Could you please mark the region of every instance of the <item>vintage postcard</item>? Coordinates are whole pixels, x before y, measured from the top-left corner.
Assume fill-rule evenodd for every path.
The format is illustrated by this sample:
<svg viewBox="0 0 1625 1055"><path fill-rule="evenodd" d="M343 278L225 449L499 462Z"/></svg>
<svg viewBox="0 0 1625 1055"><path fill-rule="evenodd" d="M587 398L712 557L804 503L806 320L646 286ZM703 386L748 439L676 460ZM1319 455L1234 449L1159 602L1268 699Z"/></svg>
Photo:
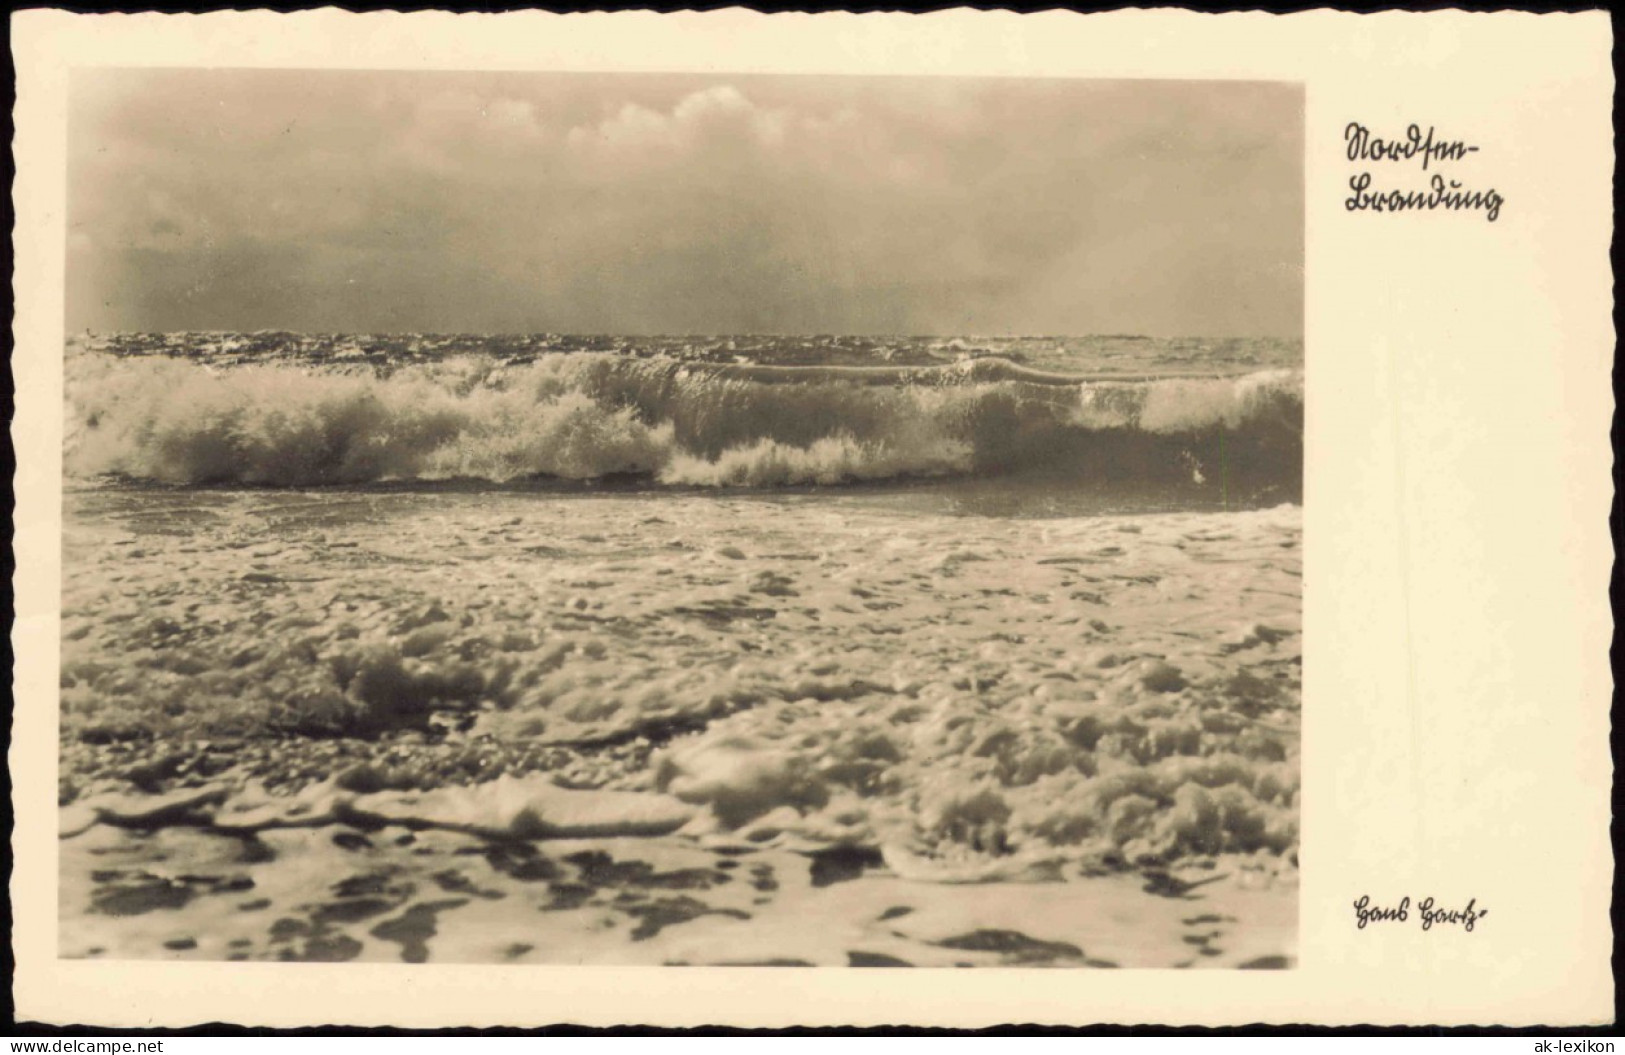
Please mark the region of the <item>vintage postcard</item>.
<svg viewBox="0 0 1625 1055"><path fill-rule="evenodd" d="M1608 650L1612 38L1606 14L1200 16L1187 12L771 16L743 10L667 15L220 13L200 17L17 14L17 661L14 748L18 1016L62 1023L310 1025L1225 1023L1595 1024L1610 1018Z"/></svg>

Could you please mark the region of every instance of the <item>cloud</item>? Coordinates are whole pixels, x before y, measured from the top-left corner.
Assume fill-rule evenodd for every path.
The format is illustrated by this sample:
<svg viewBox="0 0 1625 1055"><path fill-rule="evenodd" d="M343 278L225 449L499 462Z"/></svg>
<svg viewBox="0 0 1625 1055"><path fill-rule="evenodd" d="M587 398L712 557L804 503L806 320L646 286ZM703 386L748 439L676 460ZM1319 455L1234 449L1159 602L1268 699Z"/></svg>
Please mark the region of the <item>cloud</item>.
<svg viewBox="0 0 1625 1055"><path fill-rule="evenodd" d="M708 131L724 136L741 133L759 138L777 126L774 119L757 108L736 89L728 85L718 85L689 94L679 100L669 113L662 113L634 103L626 103L610 118L591 126L571 128L567 138L570 145L578 150L588 150L598 146L629 149L644 148L678 148L694 146Z"/></svg>
<svg viewBox="0 0 1625 1055"><path fill-rule="evenodd" d="M513 329L585 332L874 331L1292 333L1301 319L1302 92L1277 86L925 79L562 75L311 74L270 70L88 74L71 122L69 320L76 328Z"/></svg>
<svg viewBox="0 0 1625 1055"><path fill-rule="evenodd" d="M538 114L535 104L526 99L487 95L467 90L450 90L428 95L414 105L409 123L400 136L394 159L386 152L376 160L387 172L391 162L425 174L449 175L472 170L493 160L501 162L533 156L555 137Z"/></svg>

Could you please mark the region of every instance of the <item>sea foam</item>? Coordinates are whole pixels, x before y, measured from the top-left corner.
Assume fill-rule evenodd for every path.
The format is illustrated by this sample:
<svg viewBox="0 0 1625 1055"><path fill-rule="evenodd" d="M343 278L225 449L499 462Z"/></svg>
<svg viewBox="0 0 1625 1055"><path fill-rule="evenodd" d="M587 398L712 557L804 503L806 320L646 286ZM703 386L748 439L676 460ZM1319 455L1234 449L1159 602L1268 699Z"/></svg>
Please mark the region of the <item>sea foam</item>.
<svg viewBox="0 0 1625 1055"><path fill-rule="evenodd" d="M926 367L777 366L695 363L594 352L553 353L515 364L478 354L396 367L348 362L217 365L165 355L122 356L80 351L68 356L66 465L70 477L119 476L176 485L229 484L285 486L469 479L503 483L535 477L578 481L631 475L666 485L758 487L1018 471L1149 476L1192 475L1192 466L1223 462L1224 472L1294 481L1301 476L1302 380L1300 371L1273 370L1220 378L1094 379L1031 370L998 358Z"/></svg>

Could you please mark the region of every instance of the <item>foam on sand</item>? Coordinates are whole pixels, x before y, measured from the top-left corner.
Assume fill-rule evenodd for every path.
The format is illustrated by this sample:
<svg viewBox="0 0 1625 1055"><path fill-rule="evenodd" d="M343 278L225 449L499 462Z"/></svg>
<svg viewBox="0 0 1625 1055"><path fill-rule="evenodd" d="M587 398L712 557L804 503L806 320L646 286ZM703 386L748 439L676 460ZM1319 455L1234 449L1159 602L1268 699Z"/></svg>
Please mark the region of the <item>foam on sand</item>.
<svg viewBox="0 0 1625 1055"><path fill-rule="evenodd" d="M83 956L98 942L122 955L500 958L496 938L533 947L514 958L595 962L719 962L746 955L811 962L1010 963L1273 963L1288 954L1298 817L1300 511L1294 508L1026 521L911 513L825 496L539 496L495 493L109 491L69 491L65 535L63 678L64 953ZM216 945L251 924L227 915L262 899L263 924L236 949ZM1075 922L1090 896L1118 906L1117 924ZM795 938L794 907L822 914L819 934ZM116 868L92 848L138 847Z"/></svg>

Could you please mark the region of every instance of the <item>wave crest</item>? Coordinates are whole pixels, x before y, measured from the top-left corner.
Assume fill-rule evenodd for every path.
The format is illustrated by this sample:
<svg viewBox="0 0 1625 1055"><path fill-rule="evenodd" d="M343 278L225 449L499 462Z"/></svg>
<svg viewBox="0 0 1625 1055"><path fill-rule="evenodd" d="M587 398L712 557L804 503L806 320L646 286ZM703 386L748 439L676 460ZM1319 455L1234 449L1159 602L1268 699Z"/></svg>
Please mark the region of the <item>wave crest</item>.
<svg viewBox="0 0 1625 1055"><path fill-rule="evenodd" d="M595 353L555 354L518 365L476 355L385 370L361 365L251 365L220 368L175 358L81 353L68 358L67 470L71 476L116 475L180 485L225 483L285 486L470 478L499 482L536 477L585 480L631 473L670 485L755 487L1010 471L1203 477L1201 466L1218 458L1224 471L1294 478L1301 475L1302 379L1297 371L1268 371L1237 378L1093 380L1040 373L997 359L940 367L800 367L698 364Z"/></svg>

